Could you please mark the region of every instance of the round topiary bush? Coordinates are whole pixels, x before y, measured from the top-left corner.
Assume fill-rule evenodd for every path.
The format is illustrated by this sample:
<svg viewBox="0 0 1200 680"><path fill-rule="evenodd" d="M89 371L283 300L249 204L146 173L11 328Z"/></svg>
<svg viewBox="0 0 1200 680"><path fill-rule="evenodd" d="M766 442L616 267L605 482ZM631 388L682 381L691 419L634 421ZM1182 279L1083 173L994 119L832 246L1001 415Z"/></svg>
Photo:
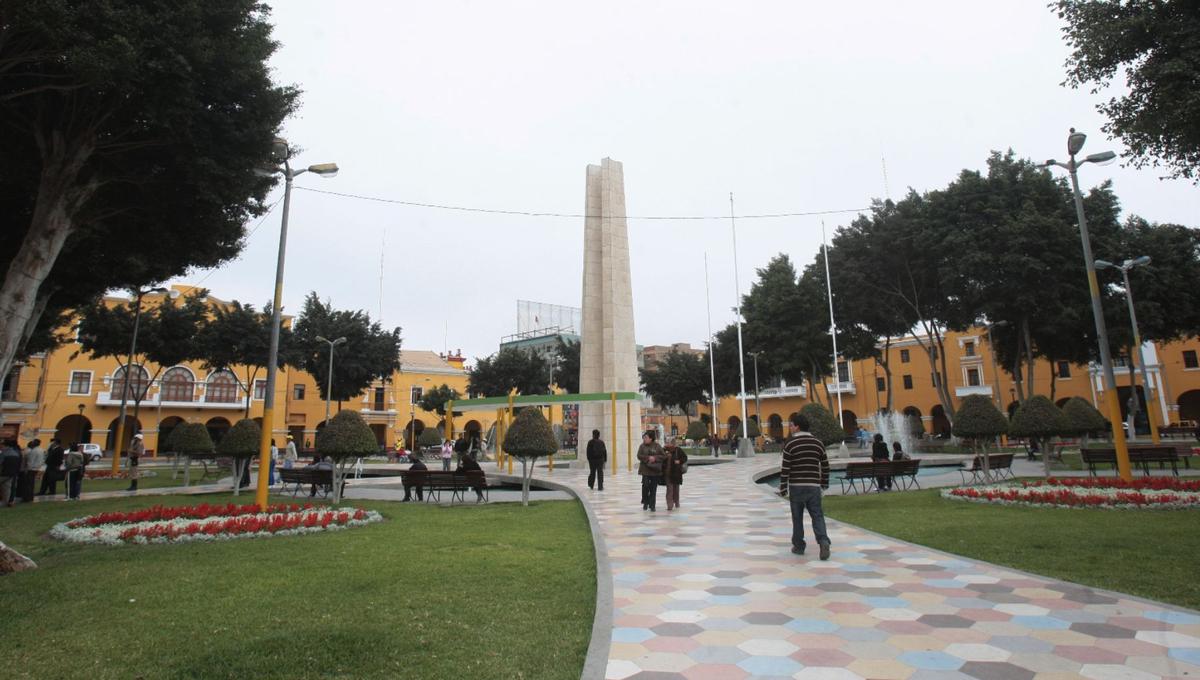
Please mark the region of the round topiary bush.
<svg viewBox="0 0 1200 680"><path fill-rule="evenodd" d="M1036 395L1030 398L1016 410L1012 418L1009 428L1010 436L1026 438L1037 437L1045 446L1047 438L1070 434L1071 427L1061 410L1045 396ZM1043 458L1045 474L1049 477L1049 456L1043 452Z"/></svg>
<svg viewBox="0 0 1200 680"><path fill-rule="evenodd" d="M953 434L958 437L981 441L990 441L995 437L1008 431L1009 425L1008 420L996 407L990 398L980 395L969 395L963 399L955 415L953 426Z"/></svg>
<svg viewBox="0 0 1200 680"><path fill-rule="evenodd" d="M239 494L242 475L249 472L245 466L245 460L258 455L261 437L261 428L257 422L249 419L242 419L237 422L225 435L217 445L216 450L219 455L234 458L233 488L235 496Z"/></svg>
<svg viewBox="0 0 1200 680"><path fill-rule="evenodd" d="M332 418L326 426L317 434L316 447L319 455L328 457L334 461L333 471L334 503L339 503L341 499L341 478L344 467L352 460L378 453L379 447L374 434L357 411L341 411Z"/></svg>
<svg viewBox="0 0 1200 680"><path fill-rule="evenodd" d="M809 420L810 432L826 446L840 443L847 435L827 408L815 403L811 403L804 406L800 412Z"/></svg>
<svg viewBox="0 0 1200 680"><path fill-rule="evenodd" d="M746 421L747 436L753 439L761 435L761 431L756 420L751 418Z"/></svg>
<svg viewBox="0 0 1200 680"><path fill-rule="evenodd" d="M530 481L533 469L531 464L539 457L552 455L557 452L558 446L549 423L537 408L526 408L519 411L514 421L506 433L503 442L503 448L505 452L518 458L522 463L522 495L523 505L527 505Z"/></svg>
<svg viewBox="0 0 1200 680"><path fill-rule="evenodd" d="M428 448L440 446L443 441L440 430L433 428L427 428L420 433L417 440L418 444L421 448Z"/></svg>
<svg viewBox="0 0 1200 680"><path fill-rule="evenodd" d="M1091 434L1106 431L1109 426L1107 419L1095 408L1083 398L1077 397L1072 397L1064 405L1061 410L1067 421L1069 434L1086 438Z"/></svg>
<svg viewBox="0 0 1200 680"><path fill-rule="evenodd" d="M209 454L214 453L214 446L206 426L200 423L183 423L174 428L167 442L167 447L170 452L187 456Z"/></svg>
<svg viewBox="0 0 1200 680"><path fill-rule="evenodd" d="M709 437L709 433L707 425L703 422L699 421L693 421L688 426L685 435L685 439L698 442Z"/></svg>

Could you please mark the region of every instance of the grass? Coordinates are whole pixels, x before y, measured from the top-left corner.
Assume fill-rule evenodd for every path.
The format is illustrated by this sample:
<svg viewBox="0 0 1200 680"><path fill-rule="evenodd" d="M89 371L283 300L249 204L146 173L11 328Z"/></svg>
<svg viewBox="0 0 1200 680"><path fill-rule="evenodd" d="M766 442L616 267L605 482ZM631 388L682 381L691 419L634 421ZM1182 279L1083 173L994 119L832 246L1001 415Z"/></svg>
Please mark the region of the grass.
<svg viewBox="0 0 1200 680"><path fill-rule="evenodd" d="M379 510L387 521L347 531L316 535L197 544L105 547L57 543L43 536L54 523L93 512L168 504L232 501L231 495L113 499L71 503L38 503L2 511L2 540L38 561L39 569L0 577L0 618L7 678L454 678L579 678L594 613L595 562L585 514L577 503L564 501L455 507L356 501L355 505Z"/></svg>
<svg viewBox="0 0 1200 680"><path fill-rule="evenodd" d="M938 490L849 497L828 496L823 502L829 516L882 534L952 553L1077 583L1123 592L1200 610L1200 580L1195 579L1194 562L1200 551L1200 533L1195 530L1200 511L1121 511L1094 509L1060 509L986 505L941 499Z"/></svg>
<svg viewBox="0 0 1200 680"><path fill-rule="evenodd" d="M171 487L182 487L184 479L184 469L180 467L177 479L171 479L171 468L165 467L143 468L142 474L139 478L139 489L147 489ZM129 485L129 479L84 479L82 488L84 492L118 491L127 489ZM219 479L211 475L208 479L202 479L204 468L200 465L193 464L191 468L190 486L216 483ZM58 485L60 493L65 493L65 482L61 480ZM154 471L154 476L144 476L147 471ZM222 476L226 476L229 470L222 470ZM96 469L95 464L89 469Z"/></svg>

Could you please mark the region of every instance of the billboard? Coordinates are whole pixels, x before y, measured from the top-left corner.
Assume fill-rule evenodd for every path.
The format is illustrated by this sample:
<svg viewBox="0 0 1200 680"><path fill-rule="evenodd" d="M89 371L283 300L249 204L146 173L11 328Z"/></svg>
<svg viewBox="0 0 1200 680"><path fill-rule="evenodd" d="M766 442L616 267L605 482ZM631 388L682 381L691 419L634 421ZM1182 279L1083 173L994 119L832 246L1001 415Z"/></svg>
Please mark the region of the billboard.
<svg viewBox="0 0 1200 680"><path fill-rule="evenodd" d="M582 326L581 322L582 312L581 308L531 301L517 300L517 335L534 334L538 331L549 330L579 334Z"/></svg>

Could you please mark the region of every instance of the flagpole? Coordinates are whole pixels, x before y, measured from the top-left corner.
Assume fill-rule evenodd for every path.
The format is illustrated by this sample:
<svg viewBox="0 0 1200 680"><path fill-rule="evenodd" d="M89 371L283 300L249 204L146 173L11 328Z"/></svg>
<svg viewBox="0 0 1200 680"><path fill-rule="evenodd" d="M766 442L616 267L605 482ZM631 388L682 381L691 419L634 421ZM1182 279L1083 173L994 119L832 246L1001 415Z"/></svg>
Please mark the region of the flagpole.
<svg viewBox="0 0 1200 680"><path fill-rule="evenodd" d="M710 379L711 383L710 394L710 403L712 419L712 437L714 442L717 433L718 415L718 399L715 384L715 366L713 352L713 340L711 316L711 302L709 290L709 277L707 259L707 250L704 254L704 263L706 295L707 329L708 333L707 338L708 353L710 362Z"/></svg>
<svg viewBox="0 0 1200 680"><path fill-rule="evenodd" d="M737 324L741 414L742 438L738 450L738 457L752 457L754 452L748 436L744 357L742 334L742 322L740 284L738 270L736 227L734 212L734 199L732 191L730 197L730 207L731 229L733 245L734 271L736 304L735 309Z"/></svg>
<svg viewBox="0 0 1200 680"><path fill-rule="evenodd" d="M840 375L838 368L838 353L835 321L832 297L831 281L824 221L821 221L822 247L827 287L827 291L830 320L830 332L832 340L834 382L837 386L838 420L840 426L844 429L842 393Z"/></svg>

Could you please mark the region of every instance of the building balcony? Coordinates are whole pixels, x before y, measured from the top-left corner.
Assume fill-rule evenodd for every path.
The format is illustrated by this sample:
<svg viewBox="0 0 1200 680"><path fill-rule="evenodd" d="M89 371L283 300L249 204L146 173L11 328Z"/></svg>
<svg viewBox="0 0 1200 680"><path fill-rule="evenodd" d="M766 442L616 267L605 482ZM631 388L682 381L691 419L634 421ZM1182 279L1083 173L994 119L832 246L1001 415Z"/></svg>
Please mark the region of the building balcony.
<svg viewBox="0 0 1200 680"><path fill-rule="evenodd" d="M799 397L807 397L807 388L803 385L798 386L788 386L764 388L759 391L758 396L761 399ZM737 399L754 399L755 395L752 393L748 395L739 395Z"/></svg>
<svg viewBox="0 0 1200 680"><path fill-rule="evenodd" d="M189 408L209 410L224 410L233 411L245 409L245 402L244 398L235 401L225 402L211 402L200 399L189 401L175 401L165 400L160 402L160 394L152 394L141 401L141 408L153 408L184 409ZM111 392L97 392L95 402L98 407L119 407L121 403L119 396ZM135 402L131 399L127 401L127 406L131 406Z"/></svg>
<svg viewBox="0 0 1200 680"><path fill-rule="evenodd" d="M839 381L839 382L825 383L826 388L830 394L853 394L856 392L855 383L852 381Z"/></svg>
<svg viewBox="0 0 1200 680"><path fill-rule="evenodd" d="M972 386L964 385L955 387L955 396L959 397L963 397L971 395L981 395L990 397L993 396L992 386L988 385L978 385Z"/></svg>

